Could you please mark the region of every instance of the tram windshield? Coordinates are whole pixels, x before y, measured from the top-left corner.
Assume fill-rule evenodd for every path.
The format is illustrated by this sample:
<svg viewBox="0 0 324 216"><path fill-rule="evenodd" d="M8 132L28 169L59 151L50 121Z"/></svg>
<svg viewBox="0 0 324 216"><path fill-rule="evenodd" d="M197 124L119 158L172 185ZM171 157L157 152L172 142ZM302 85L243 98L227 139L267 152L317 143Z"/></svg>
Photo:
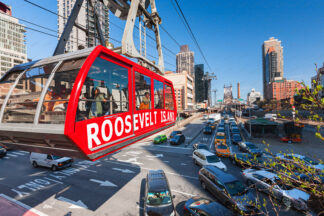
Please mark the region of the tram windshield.
<svg viewBox="0 0 324 216"><path fill-rule="evenodd" d="M3 121L5 123L33 123L36 110L37 104L40 98L41 93L56 63L53 63L38 67L32 68L26 71L20 78L18 82L14 88L12 93L10 96L4 112Z"/></svg>

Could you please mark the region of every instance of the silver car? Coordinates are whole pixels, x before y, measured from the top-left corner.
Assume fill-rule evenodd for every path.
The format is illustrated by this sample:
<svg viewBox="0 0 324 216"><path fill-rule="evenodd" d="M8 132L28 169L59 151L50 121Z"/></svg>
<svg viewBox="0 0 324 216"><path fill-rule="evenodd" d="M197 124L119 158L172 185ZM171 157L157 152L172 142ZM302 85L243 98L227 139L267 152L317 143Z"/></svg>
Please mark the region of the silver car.
<svg viewBox="0 0 324 216"><path fill-rule="evenodd" d="M286 161L293 161L294 159L295 158L300 160L304 162L305 165L314 169L319 172L324 173L324 164L323 164L318 161L313 159L306 156L301 155L297 154L285 154L280 153L276 154L276 157L281 160Z"/></svg>
<svg viewBox="0 0 324 216"><path fill-rule="evenodd" d="M266 193L283 202L283 203L287 208L292 206L298 210L304 211L308 210L307 202L310 196L310 195L305 192L289 186L282 183L276 174L265 170L246 169L242 173L243 177L248 185L251 185L255 187L259 190Z"/></svg>

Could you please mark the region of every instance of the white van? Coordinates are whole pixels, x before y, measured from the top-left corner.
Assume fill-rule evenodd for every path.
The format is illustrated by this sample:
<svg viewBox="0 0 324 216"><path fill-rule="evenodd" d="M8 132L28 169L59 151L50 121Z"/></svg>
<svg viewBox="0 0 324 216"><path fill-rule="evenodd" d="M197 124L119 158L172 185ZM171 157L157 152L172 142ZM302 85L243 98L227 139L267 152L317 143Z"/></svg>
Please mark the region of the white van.
<svg viewBox="0 0 324 216"><path fill-rule="evenodd" d="M204 149L198 149L193 152L193 157L192 155L195 164L200 166L211 165L215 166L220 169L224 171L227 171L227 168L225 164L221 162L221 161L216 155L209 151Z"/></svg>
<svg viewBox="0 0 324 216"><path fill-rule="evenodd" d="M62 168L71 167L73 162L73 159L68 157L62 157L53 155L31 152L30 157L30 161L31 163L35 168L39 166L48 167L55 171Z"/></svg>

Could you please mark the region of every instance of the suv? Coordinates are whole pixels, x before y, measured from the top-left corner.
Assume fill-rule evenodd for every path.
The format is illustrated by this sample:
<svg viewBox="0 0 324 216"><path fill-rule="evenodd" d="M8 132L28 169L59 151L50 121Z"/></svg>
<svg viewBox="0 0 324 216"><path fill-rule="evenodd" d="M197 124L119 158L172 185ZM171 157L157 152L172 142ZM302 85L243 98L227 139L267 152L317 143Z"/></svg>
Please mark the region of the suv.
<svg viewBox="0 0 324 216"><path fill-rule="evenodd" d="M173 202L173 198L176 196L172 196L168 181L165 174L163 170L149 170L146 179L146 183L144 203L144 209L145 215L169 215L167 216L175 215L175 210Z"/></svg>
<svg viewBox="0 0 324 216"><path fill-rule="evenodd" d="M223 163L221 161L216 155L209 151L204 149L198 149L193 152L193 157L192 155L195 164L198 165L202 166L207 165L212 165L218 167L218 168L223 170L226 171L227 169L226 165Z"/></svg>
<svg viewBox="0 0 324 216"><path fill-rule="evenodd" d="M231 175L222 171L214 166L207 165L203 167L199 172L199 179L204 190L208 190L221 202L227 207L231 208L239 213L242 211L246 214L258 213L259 211L256 206L256 198L253 193L238 180L238 179Z"/></svg>
<svg viewBox="0 0 324 216"><path fill-rule="evenodd" d="M176 135L172 138L170 140L170 144L173 145L180 145L180 144L185 142L185 136L183 134L179 134L177 135Z"/></svg>
<svg viewBox="0 0 324 216"><path fill-rule="evenodd" d="M181 135L182 133L182 131L173 131L170 135L169 137L170 139L177 135Z"/></svg>
<svg viewBox="0 0 324 216"><path fill-rule="evenodd" d="M48 167L55 171L62 168L71 167L73 162L73 159L68 157L62 157L53 155L31 152L30 157L30 161L31 163L35 168L39 166Z"/></svg>

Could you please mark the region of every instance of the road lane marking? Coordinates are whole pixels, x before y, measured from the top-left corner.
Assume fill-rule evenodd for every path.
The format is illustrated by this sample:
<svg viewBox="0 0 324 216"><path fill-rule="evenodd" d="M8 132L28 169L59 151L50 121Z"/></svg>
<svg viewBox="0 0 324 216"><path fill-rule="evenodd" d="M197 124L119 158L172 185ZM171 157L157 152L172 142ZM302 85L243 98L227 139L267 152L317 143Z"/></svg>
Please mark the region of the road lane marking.
<svg viewBox="0 0 324 216"><path fill-rule="evenodd" d="M47 216L47 215L27 205L4 194L0 194L0 197L2 197L12 202L13 202L18 205L34 213L39 215L40 216ZM28 212L26 212L26 215L28 215Z"/></svg>
<svg viewBox="0 0 324 216"><path fill-rule="evenodd" d="M116 164L121 165L122 165L135 168L147 170L155 170L152 168L148 168L140 166L136 166L128 164L124 164L119 162L113 161L105 161L107 162ZM189 176L185 175L178 174L176 173L169 172L163 171L168 174L184 177L187 178L194 179L198 180L198 177Z"/></svg>
<svg viewBox="0 0 324 216"><path fill-rule="evenodd" d="M69 203L70 204L72 205L68 208L81 208L88 209L88 205L87 207L81 200L75 201L69 199L61 196L56 199L58 200Z"/></svg>
<svg viewBox="0 0 324 216"><path fill-rule="evenodd" d="M174 192L182 194L189 196L193 196L191 197L198 196L196 195L187 193L175 190L172 189L172 192Z"/></svg>
<svg viewBox="0 0 324 216"><path fill-rule="evenodd" d="M21 156L25 156L26 154L18 152L10 152L13 154Z"/></svg>
<svg viewBox="0 0 324 216"><path fill-rule="evenodd" d="M168 146L155 146L157 147L170 148L184 149L190 149L190 147L182 147Z"/></svg>
<svg viewBox="0 0 324 216"><path fill-rule="evenodd" d="M8 153L6 154L12 157L18 157L18 156L11 153Z"/></svg>

